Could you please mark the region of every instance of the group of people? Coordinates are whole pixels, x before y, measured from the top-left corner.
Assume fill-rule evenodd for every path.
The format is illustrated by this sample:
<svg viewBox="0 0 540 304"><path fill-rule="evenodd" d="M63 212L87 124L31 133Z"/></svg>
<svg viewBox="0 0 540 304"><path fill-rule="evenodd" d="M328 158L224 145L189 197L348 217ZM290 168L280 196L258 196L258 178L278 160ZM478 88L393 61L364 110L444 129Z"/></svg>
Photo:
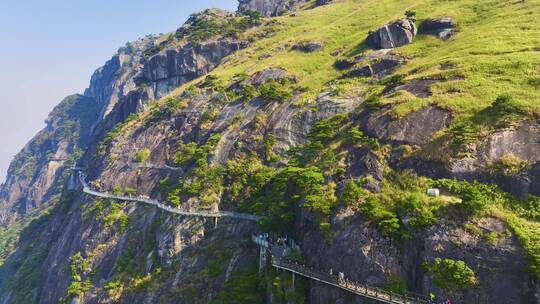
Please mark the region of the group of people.
<svg viewBox="0 0 540 304"><path fill-rule="evenodd" d="M433 293L430 293L429 298L430 298L429 301L430 304L454 304L454 302L450 299L448 299L443 302L437 302L436 297Z"/></svg>

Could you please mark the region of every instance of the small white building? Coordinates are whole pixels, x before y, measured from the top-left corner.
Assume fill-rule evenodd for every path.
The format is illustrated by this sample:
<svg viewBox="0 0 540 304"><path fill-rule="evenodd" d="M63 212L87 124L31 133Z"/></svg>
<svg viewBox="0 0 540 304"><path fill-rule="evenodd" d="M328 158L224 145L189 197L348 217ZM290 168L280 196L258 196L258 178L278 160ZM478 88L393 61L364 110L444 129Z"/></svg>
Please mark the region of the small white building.
<svg viewBox="0 0 540 304"><path fill-rule="evenodd" d="M428 196L439 197L440 195L440 190L436 188L432 188L427 190L427 194Z"/></svg>

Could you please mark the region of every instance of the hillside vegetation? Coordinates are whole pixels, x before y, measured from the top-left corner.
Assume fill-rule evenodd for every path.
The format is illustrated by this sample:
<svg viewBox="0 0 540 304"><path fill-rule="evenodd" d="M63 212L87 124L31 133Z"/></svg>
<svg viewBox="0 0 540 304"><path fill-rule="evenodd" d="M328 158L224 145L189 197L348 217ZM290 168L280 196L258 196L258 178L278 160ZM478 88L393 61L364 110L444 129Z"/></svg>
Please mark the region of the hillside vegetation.
<svg viewBox="0 0 540 304"><path fill-rule="evenodd" d="M345 272L350 279L399 293L413 292L470 303L510 303L532 298L540 279L540 154L537 149L540 125L540 1L498 0L336 0L320 6L312 0L279 17L263 18L258 12L235 14L213 9L193 15L177 32L148 37L121 48L117 70L97 72L97 80L113 78L113 83L99 83L92 91L115 91L100 119L97 108L68 99L52 112L57 130L51 134L63 140L70 131L81 138L67 164L77 159L94 191L134 197L148 197L185 211L222 210L256 214L262 218L257 224L224 219L214 222L176 215L148 206L95 198L75 189L55 198L56 208L46 208L0 231L0 276L11 277L9 284L0 284L0 296L27 301L40 298L46 303L76 299L81 303L113 302L262 303L270 295L279 303L348 303L353 300L327 286L319 286L293 276L270 269L257 272L258 248L249 240L253 232L293 237L299 246L286 257L325 272ZM421 28L426 20L450 16L456 23L455 34L446 41L420 32L409 44L389 50L375 50L365 40L377 28L407 17ZM38 180L40 169L33 151L29 149L13 163L11 172L29 171ZM372 67L386 60L397 65L377 74ZM40 250L31 258L32 238L41 240ZM28 276L31 280L23 285L25 293L10 292ZM68 170L54 190L66 184ZM367 66L373 75L358 75ZM16 269L19 264L27 265L22 273ZM43 274L38 274L38 263L43 263ZM427 194L434 187L441 195Z"/></svg>

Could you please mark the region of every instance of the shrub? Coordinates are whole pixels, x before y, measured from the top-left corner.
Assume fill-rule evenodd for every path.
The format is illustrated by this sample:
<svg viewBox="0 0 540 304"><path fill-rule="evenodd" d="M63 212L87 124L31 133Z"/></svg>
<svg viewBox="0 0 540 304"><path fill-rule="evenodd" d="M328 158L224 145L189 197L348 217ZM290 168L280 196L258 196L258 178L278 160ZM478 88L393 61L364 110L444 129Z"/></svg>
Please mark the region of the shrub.
<svg viewBox="0 0 540 304"><path fill-rule="evenodd" d="M449 290L461 290L471 288L480 284L473 270L469 267L468 267L464 261L458 260L435 258L434 263L424 263L424 267L432 278L434 283L441 288Z"/></svg>
<svg viewBox="0 0 540 304"><path fill-rule="evenodd" d="M395 274L391 274L387 277L388 281L388 283L382 288L385 290L396 293L405 294L408 292L406 281L401 277Z"/></svg>
<svg viewBox="0 0 540 304"><path fill-rule="evenodd" d="M405 13L405 15L406 17L411 19L415 19L417 15L416 11L411 10L407 10Z"/></svg>
<svg viewBox="0 0 540 304"><path fill-rule="evenodd" d="M180 100L175 97L166 97L163 102L164 105L162 110L164 113L171 114L177 111L181 108L181 104Z"/></svg>
<svg viewBox="0 0 540 304"><path fill-rule="evenodd" d="M437 222L437 218L436 218L431 210L427 207L427 203L420 195L416 194L410 194L397 202L398 213L399 213L401 217L407 216L408 217L412 217L408 223L411 228L420 228L433 225Z"/></svg>
<svg viewBox="0 0 540 304"><path fill-rule="evenodd" d="M270 162L274 162L279 161L279 156L274 152L273 148L276 143L276 139L275 135L271 134L270 134L264 138L264 144L263 142L265 157L266 161Z"/></svg>
<svg viewBox="0 0 540 304"><path fill-rule="evenodd" d="M498 160L490 164L489 168L491 173L497 173L509 176L511 175L515 175L525 170L529 167L529 163L525 160L523 160L516 156L512 154L505 154Z"/></svg>
<svg viewBox="0 0 540 304"><path fill-rule="evenodd" d="M203 87L208 88L213 90L218 91L222 90L224 86L222 80L217 77L217 76L210 74L211 75L207 75L201 85Z"/></svg>
<svg viewBox="0 0 540 304"><path fill-rule="evenodd" d="M396 214L390 211L383 207L380 201L377 197L369 197L365 202L360 205L359 210L367 219L375 222L379 228L385 233L390 235L399 236L400 225Z"/></svg>
<svg viewBox="0 0 540 304"><path fill-rule="evenodd" d="M197 144L195 142L191 142L186 144L182 143L179 146L174 156L173 165L181 167L186 166L193 157L197 148Z"/></svg>
<svg viewBox="0 0 540 304"><path fill-rule="evenodd" d="M487 208L490 204L494 204L501 201L503 199L498 193L496 187L482 184L475 181L471 183L467 182L460 182L455 180L445 179L441 179L433 182L431 186L445 189L454 194L461 196L462 202L459 206L466 216L470 216L481 215Z"/></svg>
<svg viewBox="0 0 540 304"><path fill-rule="evenodd" d="M256 88L254 86L250 85L246 85L243 87L242 96L243 97L241 97L243 101L249 101L253 99L257 96L258 92Z"/></svg>
<svg viewBox="0 0 540 304"><path fill-rule="evenodd" d="M358 185L358 183L354 181L350 181L345 185L341 198L341 203L345 205L346 206L351 206L358 203L365 195L366 194L364 189Z"/></svg>
<svg viewBox="0 0 540 304"><path fill-rule="evenodd" d="M396 74L389 77L385 78L379 82L380 84L385 86L389 88L393 88L398 86L401 85L405 84L405 78L403 75L399 74Z"/></svg>
<svg viewBox="0 0 540 304"><path fill-rule="evenodd" d="M336 200L334 196L334 188L330 185L325 185L325 181L324 176L318 167L314 167L302 168L289 166L282 170L271 179L268 186L264 188L248 203L250 211L268 215L261 222L262 227L267 230L285 234L289 233L293 225L295 214L295 208L303 202L303 206L313 212L320 224L327 223L330 212Z"/></svg>
<svg viewBox="0 0 540 304"><path fill-rule="evenodd" d="M142 163L146 162L149 158L151 153L150 149L146 148L143 149L138 151L135 156L137 162Z"/></svg>
<svg viewBox="0 0 540 304"><path fill-rule="evenodd" d="M292 96L292 94L286 87L286 86L274 80L269 80L259 86L259 91L261 96L264 100L268 102L281 101L281 102L289 100Z"/></svg>
<svg viewBox="0 0 540 304"><path fill-rule="evenodd" d="M257 272L257 268L254 266L248 269L235 272L231 275L230 279L225 282L223 287L220 291L215 300L212 301L211 304L227 304L231 303L244 304L261 304L265 303L265 299L266 283L263 276Z"/></svg>
<svg viewBox="0 0 540 304"><path fill-rule="evenodd" d="M383 104L382 104L380 96L374 94L366 98L362 104L365 109L369 111L373 111L378 109L382 107Z"/></svg>
<svg viewBox="0 0 540 304"><path fill-rule="evenodd" d="M349 118L347 114L338 114L328 119L322 120L318 122L313 126L308 135L308 138L313 141L319 141L325 143L333 139L338 135L340 130L342 126L348 122Z"/></svg>

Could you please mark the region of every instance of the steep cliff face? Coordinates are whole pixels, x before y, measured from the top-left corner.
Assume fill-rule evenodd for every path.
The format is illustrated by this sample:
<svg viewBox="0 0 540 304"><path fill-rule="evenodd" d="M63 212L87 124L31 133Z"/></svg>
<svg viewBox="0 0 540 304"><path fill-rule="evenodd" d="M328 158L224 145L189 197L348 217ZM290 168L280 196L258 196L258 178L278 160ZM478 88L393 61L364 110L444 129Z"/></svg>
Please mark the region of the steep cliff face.
<svg viewBox="0 0 540 304"><path fill-rule="evenodd" d="M152 99L158 99L167 94L173 89L196 78L206 74L214 68L225 57L246 46L248 43L230 39L219 39L217 40L194 44L190 43L173 49L167 49L149 58L137 79L139 84L145 84L151 87L153 92Z"/></svg>
<svg viewBox="0 0 540 304"><path fill-rule="evenodd" d="M70 172L69 167L81 155L93 137L90 131L92 125L97 119L100 109L94 99L78 95L73 95L63 100L50 114L46 121L46 127L35 136L24 148L21 152L17 154L8 171L7 179L0 192L0 200L4 203L0 204L0 225L5 226L51 200L57 200L62 191L62 186L69 176Z"/></svg>
<svg viewBox="0 0 540 304"><path fill-rule="evenodd" d="M370 50L365 43L368 31L390 22L410 9L411 1L334 1L323 7L273 19L261 19L249 9L270 17L299 6L301 1L240 1L240 15L216 9L195 14L174 33L147 37L126 45L94 74L85 95L69 97L51 113L46 129L30 142L12 164L8 181L2 188L0 243L0 303L365 303L365 299L327 285L296 277L296 286L287 272L276 273L269 267L258 273L259 249L250 239L252 233L268 232L293 237L301 248L287 257L323 272L342 273L349 279L399 293L413 292L463 303L538 303L538 207L539 159L537 111L534 104L527 104L517 92L529 89L514 70L505 74L506 65L498 68L495 79L479 58L497 66L500 53L525 75L537 74L536 63L522 61L537 57L532 33L518 53L513 51L515 42L492 45L483 36L503 14L516 21L539 12L535 4L525 3L522 10L511 10L507 2L495 0L488 7L475 1L457 2L426 1L417 11L424 18L456 12L459 24L478 27L478 32L463 27L448 41L422 36L400 50ZM148 197L185 212L230 211L261 215L259 223L228 218L213 219L179 215L154 206L87 195L67 168L76 163L85 174L92 190L140 198ZM293 46L317 40L325 47L307 53ZM519 100L494 95L494 88L514 92ZM502 49L487 56L477 41ZM426 195L428 188L440 188L441 197ZM528 51L527 59L512 57ZM512 32L507 22L497 25ZM526 98L538 98L532 89Z"/></svg>

